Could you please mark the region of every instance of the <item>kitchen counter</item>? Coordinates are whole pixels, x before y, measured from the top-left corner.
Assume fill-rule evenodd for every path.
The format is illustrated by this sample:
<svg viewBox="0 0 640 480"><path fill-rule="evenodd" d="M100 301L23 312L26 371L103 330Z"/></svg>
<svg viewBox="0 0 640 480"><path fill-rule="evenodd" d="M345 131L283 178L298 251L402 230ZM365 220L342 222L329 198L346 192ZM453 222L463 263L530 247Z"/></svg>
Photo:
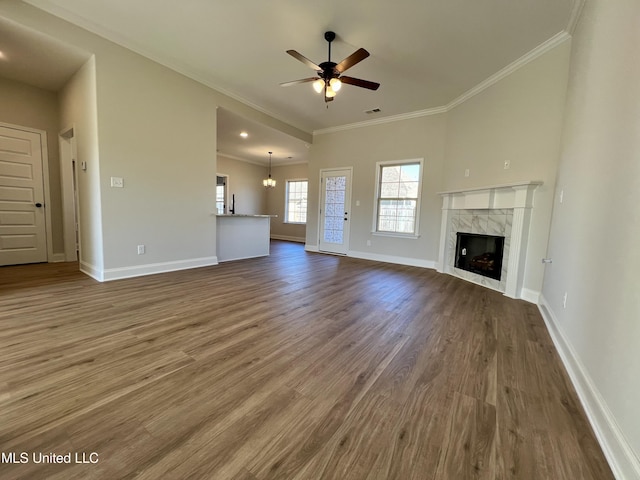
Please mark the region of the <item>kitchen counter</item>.
<svg viewBox="0 0 640 480"><path fill-rule="evenodd" d="M220 217L245 217L264 218L266 217L271 218L275 218L278 216L276 215L263 215L243 214L218 214L215 216Z"/></svg>
<svg viewBox="0 0 640 480"><path fill-rule="evenodd" d="M218 214L216 219L217 223L216 237L217 245L217 259L221 262L266 256L270 254L270 219L277 216L273 215L230 214Z"/></svg>

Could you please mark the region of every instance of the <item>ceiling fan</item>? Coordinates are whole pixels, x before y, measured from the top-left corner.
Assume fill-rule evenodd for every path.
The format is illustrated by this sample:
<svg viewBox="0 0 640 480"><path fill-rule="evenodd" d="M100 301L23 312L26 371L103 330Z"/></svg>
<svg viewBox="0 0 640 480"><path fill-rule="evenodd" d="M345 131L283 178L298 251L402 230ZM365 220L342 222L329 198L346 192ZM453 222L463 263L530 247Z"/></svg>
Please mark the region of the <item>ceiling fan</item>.
<svg viewBox="0 0 640 480"><path fill-rule="evenodd" d="M288 86L302 83L313 82L314 89L319 93L324 92L324 98L325 102L333 101L337 91L341 88L342 83L348 84L372 90L377 90L381 84L344 75L342 75L345 71L371 55L362 47L339 63L331 62L331 42L336 39L336 34L331 31L327 31L323 36L328 43L328 60L318 65L294 50L287 50L287 53L316 71L318 76L282 83L281 86Z"/></svg>

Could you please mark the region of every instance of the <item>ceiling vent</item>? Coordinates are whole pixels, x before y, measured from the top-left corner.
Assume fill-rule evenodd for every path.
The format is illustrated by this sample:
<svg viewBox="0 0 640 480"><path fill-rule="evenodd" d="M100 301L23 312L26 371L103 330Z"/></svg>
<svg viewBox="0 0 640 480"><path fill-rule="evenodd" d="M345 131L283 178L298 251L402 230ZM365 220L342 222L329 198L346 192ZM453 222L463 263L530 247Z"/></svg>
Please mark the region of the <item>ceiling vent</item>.
<svg viewBox="0 0 640 480"><path fill-rule="evenodd" d="M364 113L367 114L373 114L380 113L382 110L379 108L373 108L373 109L365 111Z"/></svg>

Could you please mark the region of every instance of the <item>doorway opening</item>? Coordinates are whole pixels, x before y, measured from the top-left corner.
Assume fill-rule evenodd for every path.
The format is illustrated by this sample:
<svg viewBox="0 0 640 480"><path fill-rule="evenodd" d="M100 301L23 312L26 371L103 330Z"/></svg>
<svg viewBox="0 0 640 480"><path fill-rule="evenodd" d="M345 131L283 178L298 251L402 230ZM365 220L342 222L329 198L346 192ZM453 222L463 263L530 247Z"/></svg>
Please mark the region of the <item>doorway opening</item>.
<svg viewBox="0 0 640 480"><path fill-rule="evenodd" d="M79 199L78 174L80 169L85 170L86 166L77 164L76 141L74 133L74 128L70 127L59 134L60 158L60 163L62 182L63 226L65 261L76 261L80 258L81 238L79 207Z"/></svg>

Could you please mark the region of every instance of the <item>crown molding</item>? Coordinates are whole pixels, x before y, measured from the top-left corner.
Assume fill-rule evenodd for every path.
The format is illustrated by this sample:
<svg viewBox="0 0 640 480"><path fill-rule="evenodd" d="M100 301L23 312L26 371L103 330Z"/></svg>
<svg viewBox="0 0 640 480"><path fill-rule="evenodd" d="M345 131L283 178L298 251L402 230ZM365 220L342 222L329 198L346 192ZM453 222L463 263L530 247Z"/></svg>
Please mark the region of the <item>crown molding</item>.
<svg viewBox="0 0 640 480"><path fill-rule="evenodd" d="M258 105L235 93L217 85L190 68L177 62L168 61L156 55L129 38L125 36L92 22L68 9L59 6L47 0L22 0L34 7L52 15L61 20L70 23L119 46L142 56L174 71L188 78L206 86L227 97L288 125L293 126L290 121Z"/></svg>
<svg viewBox="0 0 640 480"><path fill-rule="evenodd" d="M280 161L274 162L272 164L273 168L286 166L297 165L304 165L308 164L308 161L304 160L299 160L293 159L291 160L285 159Z"/></svg>
<svg viewBox="0 0 640 480"><path fill-rule="evenodd" d="M442 106L375 119L316 130L312 131L312 136L389 123L438 114L445 113L493 85L535 59L569 39L577 24L584 5L585 0L574 0L573 6L566 30L561 31L529 52L447 104ZM167 61L150 52L130 39L111 30L104 28L65 8L57 6L48 0L23 0L28 4L69 22L118 45L160 64L212 89L225 96L286 124L291 125L289 121L242 97L217 85L186 66L181 64Z"/></svg>
<svg viewBox="0 0 640 480"><path fill-rule="evenodd" d="M485 90L516 71L545 53L551 50L572 37L567 31L562 31L555 35L515 61L505 67L482 82L444 106L397 115L380 118L375 120L360 122L322 129L313 131L313 136L357 128L389 123L425 116L445 113ZM577 0L577 3L583 4L584 0Z"/></svg>
<svg viewBox="0 0 640 480"><path fill-rule="evenodd" d="M383 117L378 119L359 122L321 129L313 131L313 135L318 135L363 127L383 124L427 116L444 113L446 113L448 107L445 106L441 107L436 107L428 109L411 112L390 116Z"/></svg>
<svg viewBox="0 0 640 480"><path fill-rule="evenodd" d="M585 0L574 0L573 8L570 16L566 31L572 36L577 25L585 3Z"/></svg>
<svg viewBox="0 0 640 480"><path fill-rule="evenodd" d="M566 31L562 31L555 35L515 61L505 67L474 87L452 101L445 107L448 111L459 105L469 99L485 90L516 71L545 53L551 50L572 37Z"/></svg>
<svg viewBox="0 0 640 480"><path fill-rule="evenodd" d="M266 160L263 162L249 159L235 155L226 153L225 152L218 151L217 156L226 158L232 160L238 161L263 167L268 167L268 161ZM290 160L285 158L281 160L272 159L272 168L278 167L294 165L303 164L308 164L308 161L292 159Z"/></svg>
<svg viewBox="0 0 640 480"><path fill-rule="evenodd" d="M242 162L260 166L262 167L266 167L269 165L268 164L265 160L264 164L259 161L252 160L242 157L237 156L232 154L225 153L220 151L218 151L217 156L226 158L231 160L240 161Z"/></svg>

